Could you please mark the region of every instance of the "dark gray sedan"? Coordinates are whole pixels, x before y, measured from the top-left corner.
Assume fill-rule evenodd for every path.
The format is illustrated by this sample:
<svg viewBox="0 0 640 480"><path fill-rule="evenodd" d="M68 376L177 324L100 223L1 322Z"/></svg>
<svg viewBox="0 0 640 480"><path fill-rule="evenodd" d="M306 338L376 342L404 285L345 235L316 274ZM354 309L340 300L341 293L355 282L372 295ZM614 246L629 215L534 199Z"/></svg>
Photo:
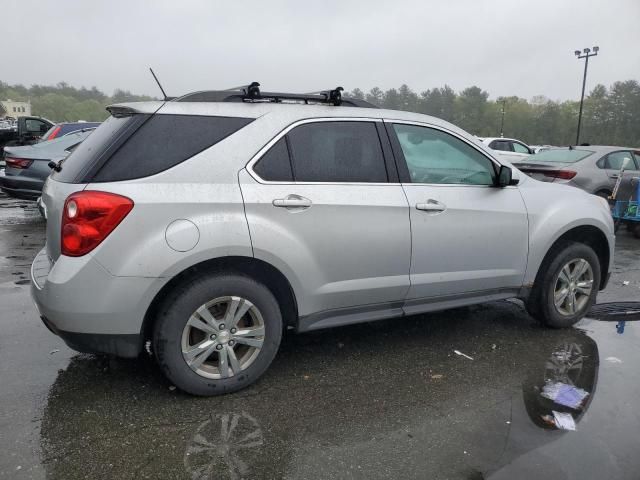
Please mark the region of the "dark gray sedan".
<svg viewBox="0 0 640 480"><path fill-rule="evenodd" d="M626 176L640 176L640 150L631 148L611 146L580 146L582 147L560 148L547 150L528 157L526 160L513 162L519 170L540 181L562 183L580 188L589 192L606 198L612 193L622 165L627 159Z"/></svg>
<svg viewBox="0 0 640 480"><path fill-rule="evenodd" d="M52 169L47 165L51 161L58 162L66 157L72 150L91 134L94 128L86 130L75 132L53 140L26 146L8 147L4 149L5 170L0 172L0 190L11 196L18 198L35 200L40 196L45 181Z"/></svg>

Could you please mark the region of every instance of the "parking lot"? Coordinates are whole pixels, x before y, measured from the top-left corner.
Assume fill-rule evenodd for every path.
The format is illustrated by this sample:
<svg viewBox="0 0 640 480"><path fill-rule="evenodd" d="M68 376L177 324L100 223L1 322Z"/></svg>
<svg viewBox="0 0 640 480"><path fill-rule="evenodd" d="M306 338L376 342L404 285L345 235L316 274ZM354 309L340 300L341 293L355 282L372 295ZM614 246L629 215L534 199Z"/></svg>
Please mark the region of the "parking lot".
<svg viewBox="0 0 640 480"><path fill-rule="evenodd" d="M638 328L634 322L619 323L585 319L574 329L552 330L537 327L518 303L505 301L476 307L286 337L274 364L257 384L238 393L214 398L196 398L181 393L168 383L149 359L126 361L75 353L42 325L29 295L29 270L31 260L44 243L44 224L33 203L1 197L0 202L0 373L0 478L85 478L465 478L637 478L640 418L636 408L640 387ZM540 418L549 410L539 393L548 378L564 379L591 393L573 431L549 430ZM599 303L637 299L640 292L640 252L638 240L623 231L618 236L615 272L607 290L599 295Z"/></svg>

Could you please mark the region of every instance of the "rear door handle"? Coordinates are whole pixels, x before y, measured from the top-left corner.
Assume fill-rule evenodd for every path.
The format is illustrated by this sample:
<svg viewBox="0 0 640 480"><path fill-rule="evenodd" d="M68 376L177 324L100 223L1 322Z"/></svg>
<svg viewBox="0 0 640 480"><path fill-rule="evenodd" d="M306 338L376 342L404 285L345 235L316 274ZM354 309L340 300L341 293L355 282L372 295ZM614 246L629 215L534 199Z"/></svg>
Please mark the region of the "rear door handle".
<svg viewBox="0 0 640 480"><path fill-rule="evenodd" d="M446 205L433 199L428 199L426 203L416 203L416 209L418 210L432 212L442 212L446 209Z"/></svg>
<svg viewBox="0 0 640 480"><path fill-rule="evenodd" d="M307 208L311 207L312 203L310 199L298 195L292 194L287 196L284 198L278 199L274 199L272 203L275 207L292 208Z"/></svg>
<svg viewBox="0 0 640 480"><path fill-rule="evenodd" d="M619 178L619 174L610 174L610 176L609 174L610 178L614 178L615 179Z"/></svg>

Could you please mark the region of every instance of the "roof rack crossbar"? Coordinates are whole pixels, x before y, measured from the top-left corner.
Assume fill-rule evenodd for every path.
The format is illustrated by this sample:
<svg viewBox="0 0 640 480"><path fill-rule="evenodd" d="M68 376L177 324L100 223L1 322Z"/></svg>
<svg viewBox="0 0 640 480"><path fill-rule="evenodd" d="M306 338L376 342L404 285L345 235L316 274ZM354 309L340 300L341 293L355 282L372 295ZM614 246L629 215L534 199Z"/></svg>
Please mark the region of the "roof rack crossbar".
<svg viewBox="0 0 640 480"><path fill-rule="evenodd" d="M342 98L343 87L336 87L335 89L306 94L267 92L260 91L260 82L252 82L251 84L220 91L210 91L196 92L186 95L176 100L186 102L237 102L260 103L303 103L308 105L313 104L330 104L336 106L342 105L347 106L369 108L377 108L376 106L363 100L351 98Z"/></svg>

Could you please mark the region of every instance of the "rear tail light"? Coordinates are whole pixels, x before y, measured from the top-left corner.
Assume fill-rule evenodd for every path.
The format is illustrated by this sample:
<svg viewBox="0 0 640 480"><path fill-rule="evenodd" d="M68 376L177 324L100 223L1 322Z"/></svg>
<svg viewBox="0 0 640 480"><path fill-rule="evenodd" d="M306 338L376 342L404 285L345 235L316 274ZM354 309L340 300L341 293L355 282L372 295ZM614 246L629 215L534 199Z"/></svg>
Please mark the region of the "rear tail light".
<svg viewBox="0 0 640 480"><path fill-rule="evenodd" d="M7 157L5 158L6 166L18 169L25 169L29 167L33 162L33 160L25 159L11 157Z"/></svg>
<svg viewBox="0 0 640 480"><path fill-rule="evenodd" d="M547 177L569 180L573 178L577 175L577 172L569 170L545 170L541 169L521 168L521 171L527 174L541 174Z"/></svg>
<svg viewBox="0 0 640 480"><path fill-rule="evenodd" d="M51 140L56 138L59 134L62 128L62 126L58 126L54 128L54 129L46 138L46 140Z"/></svg>
<svg viewBox="0 0 640 480"><path fill-rule="evenodd" d="M545 176L567 180L569 180L573 178L577 175L577 172L568 170L558 170L554 171L545 171L544 174Z"/></svg>
<svg viewBox="0 0 640 480"><path fill-rule="evenodd" d="M83 256L98 246L117 226L128 214L134 206L133 200L120 195L97 191L81 191L71 195L66 199L63 212L61 231L61 254L74 257Z"/></svg>

